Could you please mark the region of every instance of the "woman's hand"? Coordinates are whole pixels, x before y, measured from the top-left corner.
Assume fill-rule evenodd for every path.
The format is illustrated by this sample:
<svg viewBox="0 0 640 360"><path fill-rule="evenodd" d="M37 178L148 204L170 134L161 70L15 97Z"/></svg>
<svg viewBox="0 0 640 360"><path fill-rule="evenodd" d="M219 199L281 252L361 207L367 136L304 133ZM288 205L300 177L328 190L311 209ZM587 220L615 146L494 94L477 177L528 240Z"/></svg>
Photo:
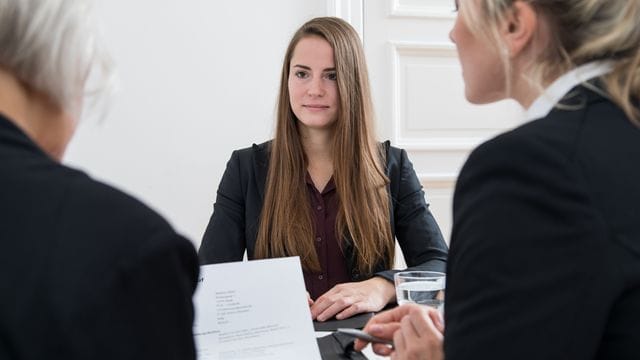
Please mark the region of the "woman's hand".
<svg viewBox="0 0 640 360"><path fill-rule="evenodd" d="M372 344L373 351L377 354L385 356L391 355L391 359L419 359L440 360L444 359L443 344L444 323L440 314L436 309L414 304L407 304L374 316L362 330L374 336L389 340L393 339L394 348L381 344ZM366 341L357 339L354 346L355 350L361 350L367 345Z"/></svg>
<svg viewBox="0 0 640 360"><path fill-rule="evenodd" d="M338 319L344 319L362 312L379 311L391 301L395 298L395 290L393 284L385 279L380 277L375 277L368 280L360 282L345 283L337 285L314 301L311 307L312 318L319 321L324 321L335 316Z"/></svg>
<svg viewBox="0 0 640 360"><path fill-rule="evenodd" d="M314 302L311 298L310 294L307 290L306 295L307 293L307 299L309 307L311 307L312 306Z"/></svg>

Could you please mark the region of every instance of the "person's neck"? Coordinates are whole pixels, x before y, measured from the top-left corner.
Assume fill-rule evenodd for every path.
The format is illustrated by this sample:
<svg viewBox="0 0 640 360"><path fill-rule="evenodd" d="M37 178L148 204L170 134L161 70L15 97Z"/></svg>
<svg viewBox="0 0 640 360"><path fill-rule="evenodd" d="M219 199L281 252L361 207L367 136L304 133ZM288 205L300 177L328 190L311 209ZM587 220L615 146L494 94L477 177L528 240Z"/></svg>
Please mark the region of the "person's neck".
<svg viewBox="0 0 640 360"><path fill-rule="evenodd" d="M529 86L529 88L522 89L513 89L513 98L525 109L529 109L533 102L539 97L542 92L541 90L535 89Z"/></svg>
<svg viewBox="0 0 640 360"><path fill-rule="evenodd" d="M529 80L527 76L520 72L521 73L516 73L512 80L511 97L519 103L524 109L528 109L537 98L543 93L544 89L550 82L546 82L543 84L534 84Z"/></svg>
<svg viewBox="0 0 640 360"><path fill-rule="evenodd" d="M60 161L73 132L73 127L67 119L66 114L40 93L30 90L24 85L12 74L0 67L0 111L50 156L56 160Z"/></svg>
<svg viewBox="0 0 640 360"><path fill-rule="evenodd" d="M331 129L311 129L304 127L300 127L301 140L304 151L310 163L321 162L332 162L333 158L332 152L333 144L333 134Z"/></svg>
<svg viewBox="0 0 640 360"><path fill-rule="evenodd" d="M511 82L512 84L510 97L517 101L524 109L529 109L536 99L543 94L546 88L563 74L555 72L549 75L544 79L541 79L542 83L536 83L532 82L532 74L534 70L534 66L527 57L521 57L513 62L511 66L513 70Z"/></svg>
<svg viewBox="0 0 640 360"><path fill-rule="evenodd" d="M27 105L28 101L28 93L15 77L1 68L0 69L0 112L10 119L15 124L27 133L30 133L28 123L26 120L28 118L29 108Z"/></svg>
<svg viewBox="0 0 640 360"><path fill-rule="evenodd" d="M330 180L333 175L333 159L332 130L328 129L310 129L302 126L300 130L303 148L305 152L307 160L307 170L317 190L322 192Z"/></svg>

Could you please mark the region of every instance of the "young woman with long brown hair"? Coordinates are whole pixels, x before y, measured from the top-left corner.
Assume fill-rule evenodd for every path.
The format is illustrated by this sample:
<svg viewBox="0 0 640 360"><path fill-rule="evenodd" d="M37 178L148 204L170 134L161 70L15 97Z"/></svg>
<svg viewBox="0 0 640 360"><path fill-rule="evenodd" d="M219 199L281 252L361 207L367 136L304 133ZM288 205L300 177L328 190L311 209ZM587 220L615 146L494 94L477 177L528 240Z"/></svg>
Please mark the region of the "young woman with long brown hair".
<svg viewBox="0 0 640 360"><path fill-rule="evenodd" d="M278 101L276 132L272 141L234 152L221 182L213 213L199 252L201 264L241 260L246 249L249 260L300 255L314 319L345 318L360 312L377 311L395 299L392 270L396 237L411 269L444 271L447 249L438 226L428 209L420 183L404 151L376 141L373 131L373 113L367 72L362 46L355 30L343 20L326 17L309 20L295 33L285 54Z"/></svg>

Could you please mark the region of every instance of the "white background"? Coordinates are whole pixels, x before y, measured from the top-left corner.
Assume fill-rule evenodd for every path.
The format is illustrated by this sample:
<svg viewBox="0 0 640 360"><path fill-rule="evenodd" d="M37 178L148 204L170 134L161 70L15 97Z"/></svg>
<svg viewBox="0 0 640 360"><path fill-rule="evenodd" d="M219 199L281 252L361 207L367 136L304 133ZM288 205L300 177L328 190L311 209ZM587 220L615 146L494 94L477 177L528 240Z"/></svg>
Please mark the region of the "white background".
<svg viewBox="0 0 640 360"><path fill-rule="evenodd" d="M118 67L120 88L106 118L99 122L89 119L81 124L67 151L65 163L81 168L96 178L118 187L139 198L166 217L174 227L198 245L212 211L217 187L232 150L265 141L271 137L274 111L282 60L288 41L295 30L308 19L327 14L327 1L321 0L221 1L217 0L97 0L97 11L105 40Z"/></svg>

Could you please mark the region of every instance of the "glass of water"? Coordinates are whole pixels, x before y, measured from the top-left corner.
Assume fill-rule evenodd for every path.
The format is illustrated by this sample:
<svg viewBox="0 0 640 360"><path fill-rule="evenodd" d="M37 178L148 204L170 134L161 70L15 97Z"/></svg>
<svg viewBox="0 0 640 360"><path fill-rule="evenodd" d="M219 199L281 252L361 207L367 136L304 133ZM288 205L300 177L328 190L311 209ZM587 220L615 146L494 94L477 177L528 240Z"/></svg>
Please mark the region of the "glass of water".
<svg viewBox="0 0 640 360"><path fill-rule="evenodd" d="M435 308L442 312L444 305L444 294L446 277L445 273L428 271L407 271L394 274L395 287L398 305L402 305L406 303L413 303L430 306Z"/></svg>

